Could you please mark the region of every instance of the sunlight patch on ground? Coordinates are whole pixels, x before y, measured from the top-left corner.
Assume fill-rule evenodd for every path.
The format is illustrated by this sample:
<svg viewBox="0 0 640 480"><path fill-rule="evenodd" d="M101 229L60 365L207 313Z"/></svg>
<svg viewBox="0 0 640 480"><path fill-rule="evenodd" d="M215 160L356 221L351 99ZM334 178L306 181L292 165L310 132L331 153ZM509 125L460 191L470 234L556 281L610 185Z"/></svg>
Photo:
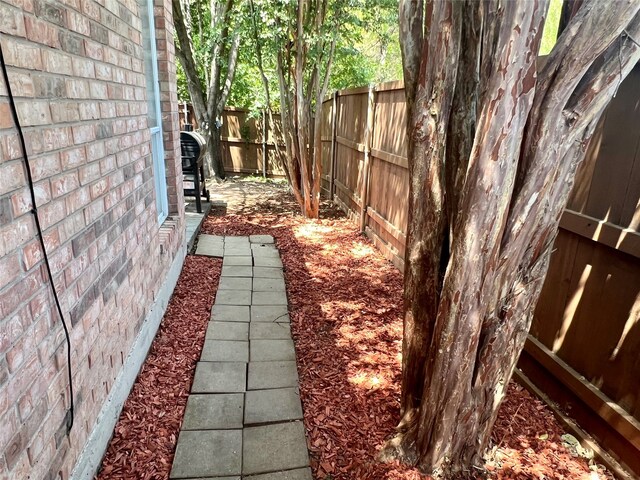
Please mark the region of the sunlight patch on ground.
<svg viewBox="0 0 640 480"><path fill-rule="evenodd" d="M356 244L351 250L351 254L356 258L361 258L376 254L375 250L370 245L362 244Z"/></svg>
<svg viewBox="0 0 640 480"><path fill-rule="evenodd" d="M329 226L324 226L319 224L307 223L294 228L294 234L297 239L301 239L310 240L314 242L324 242L324 236L332 231L332 228Z"/></svg>
<svg viewBox="0 0 640 480"><path fill-rule="evenodd" d="M323 246L323 250L321 253L326 256L329 255L334 255L338 249L338 245L329 243L328 243Z"/></svg>
<svg viewBox="0 0 640 480"><path fill-rule="evenodd" d="M364 340L374 340L378 337L374 330L362 328L356 325L342 325L338 330L343 339L347 340L350 343L355 343L360 342ZM356 311L354 317L359 317L360 313Z"/></svg>
<svg viewBox="0 0 640 480"><path fill-rule="evenodd" d="M369 390L381 388L386 388L389 384L389 380L376 373L376 374L362 370L358 370L355 374L349 376L348 379L350 383L359 388Z"/></svg>

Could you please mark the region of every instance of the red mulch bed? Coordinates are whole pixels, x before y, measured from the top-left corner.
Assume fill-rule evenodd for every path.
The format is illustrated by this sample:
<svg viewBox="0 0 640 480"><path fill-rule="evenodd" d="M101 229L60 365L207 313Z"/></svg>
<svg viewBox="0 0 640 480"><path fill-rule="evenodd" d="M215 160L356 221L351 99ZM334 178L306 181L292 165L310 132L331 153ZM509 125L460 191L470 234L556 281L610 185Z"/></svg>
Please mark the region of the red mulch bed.
<svg viewBox="0 0 640 480"><path fill-rule="evenodd" d="M410 480L426 478L413 469L396 464L381 464L376 459L377 452L391 435L399 417L400 358L402 329L401 312L402 277L334 207L323 206L322 215L329 220L312 221L301 218L289 196L280 195L236 214L218 217L215 209L203 226L203 233L239 235L270 234L276 237L284 262L301 386L301 396L315 480L378 479ZM221 260L188 256L159 331L121 415L97 479L168 479L180 427L196 364L201 352L221 267ZM492 434L493 447L484 478L507 479L592 479L612 476L600 468L593 472L584 458L575 457L559 437L564 433L549 410L520 386L511 384Z"/></svg>
<svg viewBox="0 0 640 480"><path fill-rule="evenodd" d="M187 400L196 366L201 352L221 270L222 260L203 257L187 256L176 287L151 349L124 407L102 463L101 469L96 478L102 480L140 480L163 480L168 479Z"/></svg>
<svg viewBox="0 0 640 480"><path fill-rule="evenodd" d="M376 251L370 242L357 231L353 223L345 219L333 208L325 205L319 221L305 220L297 214L297 208L288 195L280 194L257 205L229 215L217 216L215 209L203 225L202 233L225 235L271 234L276 238L284 263L301 387L301 395L313 473L315 480L378 479L413 479L426 478L413 469L396 464L381 464L376 459L377 452L391 435L399 419L399 397L402 326L401 314L402 278L400 273ZM482 478L555 479L593 479L611 476L600 468L593 473L585 459L574 456L559 438L564 432L548 409L518 385L512 384L502 407L492 435L494 449Z"/></svg>

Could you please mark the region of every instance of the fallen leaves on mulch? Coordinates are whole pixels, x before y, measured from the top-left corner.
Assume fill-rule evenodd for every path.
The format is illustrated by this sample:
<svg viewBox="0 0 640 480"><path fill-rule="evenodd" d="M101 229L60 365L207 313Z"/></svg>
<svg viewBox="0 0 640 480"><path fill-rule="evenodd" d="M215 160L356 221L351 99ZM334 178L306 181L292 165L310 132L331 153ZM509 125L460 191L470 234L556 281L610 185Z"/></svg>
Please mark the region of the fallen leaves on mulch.
<svg viewBox="0 0 640 480"><path fill-rule="evenodd" d="M413 469L397 464L381 464L376 459L377 453L391 435L399 419L399 398L402 326L402 278L400 273L378 253L369 241L358 233L353 223L343 218L330 205L324 204L320 220L306 220L297 214L298 208L287 194L273 190L275 194L258 204L224 216L216 216L216 210L206 219L202 229L203 233L223 235L269 234L275 236L284 264L300 380L301 395L313 473L315 480L378 479L410 480L426 478ZM482 478L555 479L597 479L605 476L602 470L592 471L585 459L574 457L559 437L563 432L548 409L519 386L511 384L493 432L494 449L487 462L487 472Z"/></svg>
<svg viewBox="0 0 640 480"><path fill-rule="evenodd" d="M207 324L214 300L221 269L221 260L203 257L187 256L184 266L151 349L122 411L96 479L102 480L163 480L168 479L182 420L196 365L203 347Z"/></svg>

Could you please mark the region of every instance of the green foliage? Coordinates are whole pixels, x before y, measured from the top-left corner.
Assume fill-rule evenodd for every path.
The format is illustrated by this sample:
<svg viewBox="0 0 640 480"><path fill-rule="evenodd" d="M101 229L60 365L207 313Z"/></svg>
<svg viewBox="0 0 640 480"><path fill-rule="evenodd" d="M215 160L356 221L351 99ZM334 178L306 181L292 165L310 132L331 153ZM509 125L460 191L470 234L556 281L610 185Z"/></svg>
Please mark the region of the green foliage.
<svg viewBox="0 0 640 480"><path fill-rule="evenodd" d="M543 36L540 51L540 55L545 55L549 54L556 42L563 0L551 0L543 31Z"/></svg>
<svg viewBox="0 0 640 480"><path fill-rule="evenodd" d="M402 79L402 66L398 35L398 0L351 0L346 3L346 8L341 20L330 82L330 91L363 86L370 84ZM235 15L242 37L240 56L233 86L227 104L248 109L256 112L266 107L266 98L257 63L256 44L253 33L248 2L243 2ZM258 31L263 52L263 61L271 92L272 109L278 110L278 86L275 64L278 45L283 44L287 9L295 8L292 0L255 0ZM220 32L211 31L209 3L204 0L190 1L190 23L194 34L192 38L201 80L204 84L211 59L211 44ZM547 55L555 45L562 0L551 0L548 14L545 24L540 54ZM178 97L180 101L190 101L183 68L178 64ZM325 36L336 32L325 31ZM201 32L199 28L200 23L204 26ZM320 52L311 52L316 55Z"/></svg>
<svg viewBox="0 0 640 480"><path fill-rule="evenodd" d="M187 82L185 73L180 62L176 62L177 86L177 93L179 102L190 102L190 97L187 86Z"/></svg>
<svg viewBox="0 0 640 480"><path fill-rule="evenodd" d="M398 0L335 0L329 4L331 8L341 8L339 29L335 30L332 23L327 22L319 35L328 41L332 35L337 35L336 51L333 63L329 91L350 88L402 78L402 69L398 35ZM289 42L286 28L290 13L296 8L293 0L255 0L258 33L261 43L265 73L268 79L273 109L278 110L279 106L278 83L276 71L276 57L279 48L295 48ZM228 104L256 111L266 107L266 98L257 63L256 44L253 33L244 29L239 64ZM315 50L313 46L321 43L309 32L310 62L317 61L323 52ZM243 9L243 13L250 19L250 11Z"/></svg>
<svg viewBox="0 0 640 480"><path fill-rule="evenodd" d="M398 0L334 0L334 8L338 2L342 11L339 28L337 32L328 23L321 33L327 38L337 33L338 37L330 82L330 91L401 79L402 75L401 57L398 39ZM266 108L266 98L257 63L256 45L248 2L241 2L236 14L236 28L240 29L242 40L235 79L227 104L250 109L255 112ZM276 72L276 58L278 46L287 44L286 31L287 13L296 7L293 0L255 0L258 33L261 43L265 71L270 87L272 108L279 110L278 82ZM220 32L211 31L209 2L203 0L191 0L188 21L190 27L200 79L204 86L207 76L206 68L210 68L212 43ZM177 73L178 85L178 97L180 101L190 101L182 66L178 65ZM311 61L318 58L323 52L310 50Z"/></svg>
<svg viewBox="0 0 640 480"><path fill-rule="evenodd" d="M398 0L360 0L353 5L351 21L343 25L344 31L341 42L338 46L331 82L331 90L359 87L369 84L402 79L402 68L399 37Z"/></svg>
<svg viewBox="0 0 640 480"><path fill-rule="evenodd" d="M199 79L204 92L208 87L215 47L222 45L222 50L217 57L222 64L222 79L226 78L228 55L229 42L221 42L226 29L228 34L226 38L231 38L235 32L240 32L242 42L248 35L247 29L249 25L246 12L246 1L240 0L235 0L227 22L217 17L212 18L211 8L214 3L208 0L186 0L185 23L192 44L194 58ZM186 76L181 64L178 61L177 70L177 81L178 99L185 102L190 100L187 84Z"/></svg>

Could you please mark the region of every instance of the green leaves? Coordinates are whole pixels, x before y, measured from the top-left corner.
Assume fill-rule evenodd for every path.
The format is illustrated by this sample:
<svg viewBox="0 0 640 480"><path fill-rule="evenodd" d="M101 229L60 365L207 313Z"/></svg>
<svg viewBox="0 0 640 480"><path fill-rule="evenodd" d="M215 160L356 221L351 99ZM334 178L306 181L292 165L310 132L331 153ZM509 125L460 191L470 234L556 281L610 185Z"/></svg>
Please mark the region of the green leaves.
<svg viewBox="0 0 640 480"><path fill-rule="evenodd" d="M312 80L314 67L318 79L322 78L326 68L331 42L335 39L336 43L328 91L359 86L402 78L401 58L398 41L398 4L396 0L327 0L323 23L316 25L316 2L310 2L304 24L303 41L306 52L304 79L307 83ZM277 57L279 51L284 58L285 79L289 79L293 72L293 60L297 54L296 35L296 22L297 0L253 0L255 17L265 73L271 92L271 107L279 111ZM266 107L266 96L260 80L257 57L255 36L250 31L251 10L247 1L240 13L246 20L241 27L242 41L239 64L228 104L256 111Z"/></svg>

